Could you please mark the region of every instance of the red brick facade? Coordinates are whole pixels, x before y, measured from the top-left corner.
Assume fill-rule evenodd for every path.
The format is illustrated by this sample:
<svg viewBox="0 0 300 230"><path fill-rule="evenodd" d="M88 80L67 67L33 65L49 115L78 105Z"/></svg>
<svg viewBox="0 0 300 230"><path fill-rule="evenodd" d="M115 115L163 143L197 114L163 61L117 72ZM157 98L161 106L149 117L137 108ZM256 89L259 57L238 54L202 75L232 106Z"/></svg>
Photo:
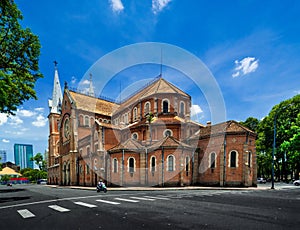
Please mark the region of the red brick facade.
<svg viewBox="0 0 300 230"><path fill-rule="evenodd" d="M50 113L48 117L50 126L49 141L48 180L50 184L93 186L102 178L110 186L168 186L203 185L226 186L256 186L256 169L255 134L235 121L230 121L219 124L205 126L190 120L190 112L191 100L190 96L162 78L159 78L124 102L119 104L74 92L65 87L60 114Z"/></svg>

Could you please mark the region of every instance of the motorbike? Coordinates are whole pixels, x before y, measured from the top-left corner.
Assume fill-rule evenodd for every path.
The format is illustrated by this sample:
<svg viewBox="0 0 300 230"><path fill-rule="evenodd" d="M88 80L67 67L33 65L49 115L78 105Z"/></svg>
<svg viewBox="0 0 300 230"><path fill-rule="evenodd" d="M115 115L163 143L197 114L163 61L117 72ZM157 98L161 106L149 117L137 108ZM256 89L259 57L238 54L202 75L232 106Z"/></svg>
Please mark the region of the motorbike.
<svg viewBox="0 0 300 230"><path fill-rule="evenodd" d="M97 192L103 191L105 194L107 192L107 188L106 188L105 184L99 185L98 183L97 188Z"/></svg>

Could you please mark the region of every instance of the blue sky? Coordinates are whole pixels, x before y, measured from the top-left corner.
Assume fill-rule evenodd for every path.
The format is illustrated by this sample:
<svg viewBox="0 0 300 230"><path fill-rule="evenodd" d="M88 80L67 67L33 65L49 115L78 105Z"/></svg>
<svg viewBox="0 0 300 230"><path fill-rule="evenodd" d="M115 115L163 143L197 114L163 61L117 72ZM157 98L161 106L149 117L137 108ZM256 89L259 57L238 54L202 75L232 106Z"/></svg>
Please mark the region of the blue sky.
<svg viewBox="0 0 300 230"><path fill-rule="evenodd" d="M54 73L53 61L57 60L61 86L66 81L70 87L75 87L94 63L103 56L124 46L142 42L158 42L170 44L179 47L196 56L207 66L218 84L224 99L226 110L226 120L244 120L250 116L260 119L267 115L273 106L300 93L300 23L299 18L300 2L289 0L285 1L268 0L264 1L254 0L227 1L219 0L208 1L194 0L91 0L87 1L65 0L30 0L15 0L24 17L21 25L31 28L32 32L39 36L41 44L40 68L45 78L38 80L36 87L38 101L31 100L20 106L16 117L7 118L0 113L0 149L5 149L8 153L8 160L13 161L13 143L34 144L34 153L43 152L47 149L48 128L47 117L49 112L47 100L51 98ZM194 112L198 115L193 117L202 123L210 120L210 109L202 91L198 88L185 76L173 69L163 66L163 76L192 96ZM124 89L139 81L157 76L160 71L159 65L133 66L121 72L114 78L102 93L109 97L117 97L120 90L110 90L118 83ZM101 80L101 76L92 75L94 80Z"/></svg>

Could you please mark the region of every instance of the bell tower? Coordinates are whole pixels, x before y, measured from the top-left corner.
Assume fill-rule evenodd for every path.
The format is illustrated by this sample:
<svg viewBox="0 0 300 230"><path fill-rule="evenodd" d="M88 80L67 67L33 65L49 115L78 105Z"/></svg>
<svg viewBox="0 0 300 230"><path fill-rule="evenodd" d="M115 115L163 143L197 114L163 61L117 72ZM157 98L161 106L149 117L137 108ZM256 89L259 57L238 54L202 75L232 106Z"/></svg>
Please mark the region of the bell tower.
<svg viewBox="0 0 300 230"><path fill-rule="evenodd" d="M52 99L48 99L49 111L48 119L49 123L49 128L48 147L48 177L51 178L51 169L49 172L49 169L58 164L58 162L55 162L55 158L60 155L59 154L59 138L61 113L61 108L63 96L62 97L62 92L60 84L58 71L57 66L58 62L54 61L54 82L52 95ZM53 179L54 175L52 175Z"/></svg>

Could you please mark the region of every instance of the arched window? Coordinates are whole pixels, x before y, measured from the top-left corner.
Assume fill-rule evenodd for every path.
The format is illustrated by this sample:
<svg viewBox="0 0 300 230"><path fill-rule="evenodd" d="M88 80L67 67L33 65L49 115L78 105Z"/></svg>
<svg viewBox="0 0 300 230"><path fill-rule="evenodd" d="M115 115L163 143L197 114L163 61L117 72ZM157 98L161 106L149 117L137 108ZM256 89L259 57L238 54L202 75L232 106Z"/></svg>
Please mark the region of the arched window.
<svg viewBox="0 0 300 230"><path fill-rule="evenodd" d="M118 161L115 157L113 160L113 172L116 173L118 172Z"/></svg>
<svg viewBox="0 0 300 230"><path fill-rule="evenodd" d="M97 159L94 159L94 170L97 170Z"/></svg>
<svg viewBox="0 0 300 230"><path fill-rule="evenodd" d="M132 139L137 140L138 138L138 134L136 132L132 134Z"/></svg>
<svg viewBox="0 0 300 230"><path fill-rule="evenodd" d="M251 165L251 160L252 156L251 151L248 151L248 160L247 164L248 162L248 167L252 166Z"/></svg>
<svg viewBox="0 0 300 230"><path fill-rule="evenodd" d="M173 155L169 155L167 159L168 172L169 171L171 172L174 171L174 156Z"/></svg>
<svg viewBox="0 0 300 230"><path fill-rule="evenodd" d="M133 111L133 119L134 121L137 120L137 107L135 107Z"/></svg>
<svg viewBox="0 0 300 230"><path fill-rule="evenodd" d="M88 176L90 173L90 166L88 162L86 165L86 170Z"/></svg>
<svg viewBox="0 0 300 230"><path fill-rule="evenodd" d="M230 167L237 167L237 152L235 151L231 151L230 154Z"/></svg>
<svg viewBox="0 0 300 230"><path fill-rule="evenodd" d="M190 160L189 156L186 156L185 161L185 166L186 176L188 176L190 167Z"/></svg>
<svg viewBox="0 0 300 230"><path fill-rule="evenodd" d="M163 100L163 113L168 113L169 111L169 104L168 100L164 99L166 100Z"/></svg>
<svg viewBox="0 0 300 230"><path fill-rule="evenodd" d="M210 155L210 168L214 169L216 166L216 155L213 151Z"/></svg>
<svg viewBox="0 0 300 230"><path fill-rule="evenodd" d="M89 126L90 122L89 117L87 116L85 116L84 125L89 127L90 125Z"/></svg>
<svg viewBox="0 0 300 230"><path fill-rule="evenodd" d="M146 114L144 115L149 114L151 108L150 107L150 102L149 101L145 103L144 110L144 114Z"/></svg>
<svg viewBox="0 0 300 230"><path fill-rule="evenodd" d="M84 125L84 117L85 116L81 115L79 117L79 125L82 126Z"/></svg>
<svg viewBox="0 0 300 230"><path fill-rule="evenodd" d="M132 157L131 156L128 160L128 166L129 168L128 169L130 173L134 173L135 169L134 165L135 167L135 159Z"/></svg>
<svg viewBox="0 0 300 230"><path fill-rule="evenodd" d="M168 129L167 128L164 132L164 137L171 136L173 136L172 130Z"/></svg>
<svg viewBox="0 0 300 230"><path fill-rule="evenodd" d="M180 116L184 116L185 112L185 106L184 102L181 101L180 104Z"/></svg>
<svg viewBox="0 0 300 230"><path fill-rule="evenodd" d="M156 164L156 160L154 156L152 157L151 158L151 172L155 172Z"/></svg>

